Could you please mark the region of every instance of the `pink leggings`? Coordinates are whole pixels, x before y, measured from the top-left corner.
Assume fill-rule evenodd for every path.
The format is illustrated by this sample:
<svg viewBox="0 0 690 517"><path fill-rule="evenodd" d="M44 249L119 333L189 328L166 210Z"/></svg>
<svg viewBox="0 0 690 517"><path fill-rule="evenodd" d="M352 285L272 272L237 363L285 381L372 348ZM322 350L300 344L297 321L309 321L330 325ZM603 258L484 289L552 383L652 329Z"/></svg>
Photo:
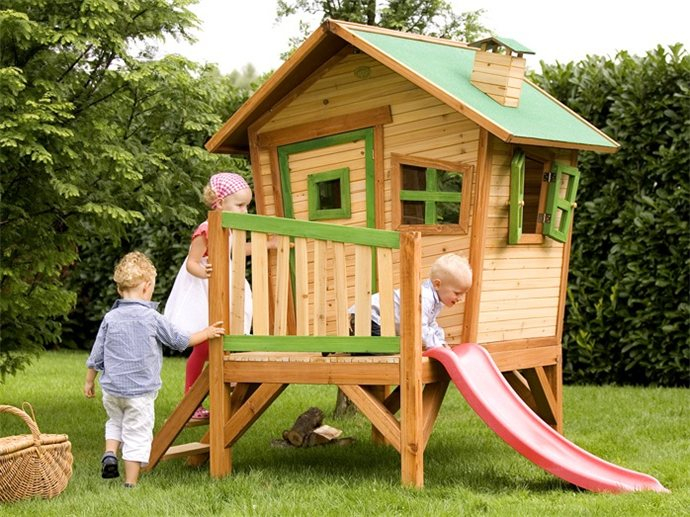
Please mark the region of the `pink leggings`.
<svg viewBox="0 0 690 517"><path fill-rule="evenodd" d="M208 359L209 353L209 342L207 340L192 348L192 352L187 361L186 366L185 389L186 394L202 372L205 364Z"/></svg>

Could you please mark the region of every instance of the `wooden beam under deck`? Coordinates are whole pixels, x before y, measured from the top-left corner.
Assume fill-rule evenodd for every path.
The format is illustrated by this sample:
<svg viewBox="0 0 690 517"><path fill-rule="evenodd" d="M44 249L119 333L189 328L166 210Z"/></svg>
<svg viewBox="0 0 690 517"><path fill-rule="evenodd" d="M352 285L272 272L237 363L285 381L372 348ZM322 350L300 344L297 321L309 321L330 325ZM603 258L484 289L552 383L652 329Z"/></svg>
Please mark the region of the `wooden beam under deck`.
<svg viewBox="0 0 690 517"><path fill-rule="evenodd" d="M400 385L400 371L399 356L363 356L323 357L319 354L307 353L272 353L248 352L226 355L224 363L224 377L235 382L302 384L373 385ZM422 383L436 382L447 377L444 369L440 364L427 358L421 360Z"/></svg>
<svg viewBox="0 0 690 517"><path fill-rule="evenodd" d="M247 399L237 408L233 407L233 411L229 420L224 428L224 437L225 447L230 447L241 437L287 387L287 384L266 384L259 385Z"/></svg>
<svg viewBox="0 0 690 517"><path fill-rule="evenodd" d="M531 392L538 408L538 414L549 424L553 426L557 424L558 407L553 388L550 383L546 373L543 367L538 366L536 367L522 371L522 374L529 384Z"/></svg>
<svg viewBox="0 0 690 517"><path fill-rule="evenodd" d="M382 402L377 399L374 395L360 386L344 384L339 386L344 393L370 421L396 450L400 452L401 443L400 424L390 412L386 408Z"/></svg>

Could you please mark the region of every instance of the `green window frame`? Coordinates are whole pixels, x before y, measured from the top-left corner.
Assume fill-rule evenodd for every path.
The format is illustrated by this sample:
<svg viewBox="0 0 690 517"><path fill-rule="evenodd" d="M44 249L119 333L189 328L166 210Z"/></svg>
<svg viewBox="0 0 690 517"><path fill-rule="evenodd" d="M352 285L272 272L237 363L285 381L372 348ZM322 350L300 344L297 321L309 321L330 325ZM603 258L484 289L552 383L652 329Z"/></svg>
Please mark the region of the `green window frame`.
<svg viewBox="0 0 690 517"><path fill-rule="evenodd" d="M471 175L473 168L467 165L426 159L417 157L392 155L393 219L397 229L414 229L426 234L451 233L466 233L469 214L469 203L463 203L463 199L468 199L467 194L471 186ZM405 202L415 202L423 205L423 219L415 223L405 222L406 217L404 206ZM412 169L423 172L423 188L417 189L403 188L406 182L404 176ZM439 217L444 217L441 212L443 204L457 204L457 220L453 222L439 222ZM450 175L459 176L460 183L459 191L448 191L443 189L443 175Z"/></svg>
<svg viewBox="0 0 690 517"><path fill-rule="evenodd" d="M307 186L308 216L309 220L345 219L349 219L351 215L350 178L350 169L346 167L338 169L311 174L307 176ZM325 189L337 191L338 195L338 206L334 208L324 208L322 205L323 194ZM333 188L335 182L337 187Z"/></svg>
<svg viewBox="0 0 690 517"><path fill-rule="evenodd" d="M550 172L543 173L543 180L547 185L542 184L540 200L545 193L546 199L540 203L536 232L542 240L542 235L560 242L565 242L573 219L573 210L576 206L575 199L580 175L579 170L575 167L555 162L550 168ZM508 244L534 244L534 239L526 239L523 234L525 223L524 217L525 207L526 161L530 159L524 151L518 148L514 153L511 161L510 180ZM535 158L538 163L549 163ZM560 192L566 192L563 197Z"/></svg>

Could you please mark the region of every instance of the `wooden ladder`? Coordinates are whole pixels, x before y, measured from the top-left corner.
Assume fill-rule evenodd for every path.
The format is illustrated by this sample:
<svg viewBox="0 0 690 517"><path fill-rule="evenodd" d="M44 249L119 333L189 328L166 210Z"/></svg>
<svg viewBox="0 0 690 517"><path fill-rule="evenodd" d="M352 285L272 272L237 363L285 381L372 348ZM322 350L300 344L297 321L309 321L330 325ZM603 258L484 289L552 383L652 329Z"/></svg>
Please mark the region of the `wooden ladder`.
<svg viewBox="0 0 690 517"><path fill-rule="evenodd" d="M208 433L198 442L194 442L178 445L172 445L184 428L196 425L208 425L208 421L201 421L197 423L190 423L190 419L195 411L199 407L209 394L209 374L207 366L199 377L175 408L153 439L151 453L148 465L143 469L150 472L160 461L174 458L196 456L199 463L205 461L209 453L209 446Z"/></svg>

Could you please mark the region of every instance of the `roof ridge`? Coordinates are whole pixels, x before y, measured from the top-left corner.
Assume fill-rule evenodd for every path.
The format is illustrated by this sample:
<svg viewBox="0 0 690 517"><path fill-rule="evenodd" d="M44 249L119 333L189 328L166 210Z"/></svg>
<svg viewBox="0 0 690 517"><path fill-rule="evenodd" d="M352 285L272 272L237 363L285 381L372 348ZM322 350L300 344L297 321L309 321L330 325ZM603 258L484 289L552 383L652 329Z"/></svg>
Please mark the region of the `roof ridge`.
<svg viewBox="0 0 690 517"><path fill-rule="evenodd" d="M332 25L334 25L350 31L354 30L413 40L422 41L448 46L453 46L474 51L480 50L471 46L467 43L449 39L412 33L358 23L327 18L323 24L329 32L334 32Z"/></svg>

